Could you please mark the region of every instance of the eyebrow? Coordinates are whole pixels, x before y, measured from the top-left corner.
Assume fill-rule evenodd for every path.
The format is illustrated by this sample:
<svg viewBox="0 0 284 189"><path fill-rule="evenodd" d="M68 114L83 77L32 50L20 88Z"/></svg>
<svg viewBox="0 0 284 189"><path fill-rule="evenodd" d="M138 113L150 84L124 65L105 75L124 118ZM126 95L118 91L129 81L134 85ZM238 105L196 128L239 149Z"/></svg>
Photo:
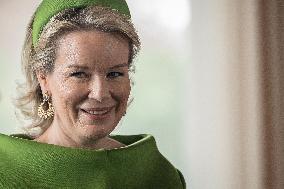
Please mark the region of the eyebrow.
<svg viewBox="0 0 284 189"><path fill-rule="evenodd" d="M86 66L84 66L72 65L68 65L70 66L67 66L67 68L73 68L84 69L88 69L88 67Z"/></svg>
<svg viewBox="0 0 284 189"><path fill-rule="evenodd" d="M110 69L112 69L122 67L128 67L130 65L128 63L124 63L122 64L118 64L114 66L110 67Z"/></svg>
<svg viewBox="0 0 284 189"><path fill-rule="evenodd" d="M108 69L112 69L122 67L127 67L130 65L128 63L124 63L122 64L118 64L111 67ZM66 68L76 68L85 69L89 69L89 67L85 66L74 65L70 65Z"/></svg>

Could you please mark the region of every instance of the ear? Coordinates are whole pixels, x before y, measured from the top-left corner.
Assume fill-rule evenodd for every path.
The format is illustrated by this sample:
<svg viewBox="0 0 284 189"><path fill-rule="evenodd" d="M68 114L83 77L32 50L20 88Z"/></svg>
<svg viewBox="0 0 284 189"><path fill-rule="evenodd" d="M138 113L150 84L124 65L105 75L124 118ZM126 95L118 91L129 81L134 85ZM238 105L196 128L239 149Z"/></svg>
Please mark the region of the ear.
<svg viewBox="0 0 284 189"><path fill-rule="evenodd" d="M47 75L41 72L37 72L36 75L40 85L42 93L48 92L50 94L49 79Z"/></svg>

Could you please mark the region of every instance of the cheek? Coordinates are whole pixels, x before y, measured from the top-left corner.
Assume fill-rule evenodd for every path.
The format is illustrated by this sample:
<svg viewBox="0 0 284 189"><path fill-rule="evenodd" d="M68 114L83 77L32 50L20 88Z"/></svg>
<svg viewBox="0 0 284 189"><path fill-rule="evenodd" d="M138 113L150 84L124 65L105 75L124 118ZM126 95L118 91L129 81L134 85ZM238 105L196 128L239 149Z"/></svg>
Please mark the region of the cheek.
<svg viewBox="0 0 284 189"><path fill-rule="evenodd" d="M124 101L125 100L127 100L130 94L131 87L130 86L130 80L128 79L124 81L116 85L115 84L113 88L116 88L113 90L117 92L116 93L119 98Z"/></svg>
<svg viewBox="0 0 284 189"><path fill-rule="evenodd" d="M67 95L71 95L75 93L77 89L77 88L74 82L71 81L71 82L64 78L60 78L58 77L56 82L57 84L58 91L60 91L60 92L63 96Z"/></svg>
<svg viewBox="0 0 284 189"><path fill-rule="evenodd" d="M118 103L117 111L121 113L122 114L126 111L128 99L130 94L131 87L130 86L130 81L128 80L126 81L121 83L114 86L113 89L114 92L113 95L115 99Z"/></svg>
<svg viewBox="0 0 284 189"><path fill-rule="evenodd" d="M52 93L53 103L56 110L60 111L64 111L64 112L68 111L72 111L75 109L82 98L82 97L78 95L82 94L83 90L80 88L73 82L68 81L63 78L58 77L54 80L51 91Z"/></svg>

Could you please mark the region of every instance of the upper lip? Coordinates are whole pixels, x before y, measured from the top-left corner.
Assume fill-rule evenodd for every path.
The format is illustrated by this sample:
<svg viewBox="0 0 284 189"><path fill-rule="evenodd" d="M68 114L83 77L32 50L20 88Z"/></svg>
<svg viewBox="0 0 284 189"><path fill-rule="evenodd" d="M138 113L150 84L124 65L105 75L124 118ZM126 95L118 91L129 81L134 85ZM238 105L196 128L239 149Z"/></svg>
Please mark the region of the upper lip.
<svg viewBox="0 0 284 189"><path fill-rule="evenodd" d="M80 108L86 111L103 111L108 110L108 111L114 107L115 106L110 106L112 107L103 107L89 108Z"/></svg>

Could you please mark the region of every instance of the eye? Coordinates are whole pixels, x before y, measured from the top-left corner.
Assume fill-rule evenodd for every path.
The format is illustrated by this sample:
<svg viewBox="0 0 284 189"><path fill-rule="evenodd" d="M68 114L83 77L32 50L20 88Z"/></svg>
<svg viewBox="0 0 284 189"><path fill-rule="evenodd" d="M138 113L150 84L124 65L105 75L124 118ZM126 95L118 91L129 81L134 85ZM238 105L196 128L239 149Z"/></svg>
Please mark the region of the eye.
<svg viewBox="0 0 284 189"><path fill-rule="evenodd" d="M73 72L69 75L72 77L81 78L87 78L88 77L87 73L79 71L77 72Z"/></svg>
<svg viewBox="0 0 284 189"><path fill-rule="evenodd" d="M110 79L115 78L120 76L124 76L124 74L120 72L110 72L107 74L107 78L112 78Z"/></svg>

